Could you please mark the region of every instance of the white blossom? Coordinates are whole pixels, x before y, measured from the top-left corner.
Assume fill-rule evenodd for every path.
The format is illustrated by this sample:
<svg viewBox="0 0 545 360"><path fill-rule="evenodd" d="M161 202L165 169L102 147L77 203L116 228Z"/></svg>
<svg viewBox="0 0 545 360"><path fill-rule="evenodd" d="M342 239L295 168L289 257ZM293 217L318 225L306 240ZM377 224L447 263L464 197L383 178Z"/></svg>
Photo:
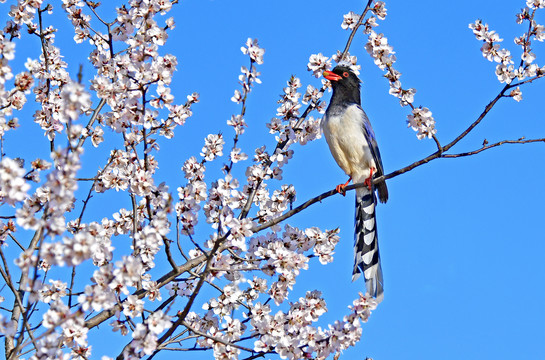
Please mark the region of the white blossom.
<svg viewBox="0 0 545 360"><path fill-rule="evenodd" d="M408 126L417 132L417 138L422 139L425 137L431 138L436 132L435 125L435 121L430 110L425 107L421 108L417 108L413 109L412 114L408 116Z"/></svg>
<svg viewBox="0 0 545 360"><path fill-rule="evenodd" d="M314 76L318 78L322 75L323 71L328 70L331 68L331 60L327 57L323 55L322 56L322 52L317 54L312 54L309 59L309 61L307 65L307 69L312 72Z"/></svg>
<svg viewBox="0 0 545 360"><path fill-rule="evenodd" d="M510 96L515 100L518 102L520 102L522 99L522 93L519 87L514 88L516 89L511 90L511 91L509 95Z"/></svg>
<svg viewBox="0 0 545 360"><path fill-rule="evenodd" d="M17 161L6 157L0 162L0 202L14 206L18 202L23 201L27 196L27 192L30 188L30 186L23 177L25 172Z"/></svg>
<svg viewBox="0 0 545 360"><path fill-rule="evenodd" d="M202 149L200 155L204 157L208 161L212 161L217 157L223 155L223 146L225 143L221 134L209 134L205 140L205 145Z"/></svg>
<svg viewBox="0 0 545 360"><path fill-rule="evenodd" d="M347 14L343 15L343 21L341 25L342 29L354 29L360 18L360 16L352 11L351 11Z"/></svg>
<svg viewBox="0 0 545 360"><path fill-rule="evenodd" d="M252 60L256 62L258 64L262 64L263 62L263 56L265 51L264 49L259 47L257 39L254 39L248 38L246 42L246 46L242 47L241 48L241 52L242 50L243 54L248 54Z"/></svg>

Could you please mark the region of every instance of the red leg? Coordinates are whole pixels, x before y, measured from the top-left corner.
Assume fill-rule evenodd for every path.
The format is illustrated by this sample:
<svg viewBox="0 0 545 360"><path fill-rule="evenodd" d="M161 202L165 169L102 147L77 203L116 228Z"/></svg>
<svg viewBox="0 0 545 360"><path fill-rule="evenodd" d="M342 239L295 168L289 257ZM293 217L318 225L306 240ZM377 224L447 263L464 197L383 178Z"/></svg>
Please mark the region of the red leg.
<svg viewBox="0 0 545 360"><path fill-rule="evenodd" d="M370 169L370 174L368 178L366 180L365 178L364 184L368 186L369 190L372 191L372 184L373 174L375 171L375 170L372 166Z"/></svg>
<svg viewBox="0 0 545 360"><path fill-rule="evenodd" d="M348 181L346 183L337 185L335 189L336 189L336 191L344 196L345 196L346 192L345 187L350 183L351 179L351 177L349 177Z"/></svg>

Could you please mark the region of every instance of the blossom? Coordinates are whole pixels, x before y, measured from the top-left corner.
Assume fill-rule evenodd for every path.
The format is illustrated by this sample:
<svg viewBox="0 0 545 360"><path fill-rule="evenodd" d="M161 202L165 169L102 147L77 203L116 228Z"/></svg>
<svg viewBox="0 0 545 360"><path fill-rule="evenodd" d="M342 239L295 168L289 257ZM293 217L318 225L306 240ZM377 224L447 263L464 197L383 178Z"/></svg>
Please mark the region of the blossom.
<svg viewBox="0 0 545 360"><path fill-rule="evenodd" d="M322 75L323 71L331 69L331 60L327 57L320 53L317 54L313 54L309 57L309 61L307 65L308 71L312 71L313 75L318 78Z"/></svg>
<svg viewBox="0 0 545 360"><path fill-rule="evenodd" d="M227 124L233 127L235 131L236 134L239 135L243 134L245 130L244 128L248 126L247 125L244 119L241 115L232 115L231 119L227 121Z"/></svg>
<svg viewBox="0 0 545 360"><path fill-rule="evenodd" d="M75 82L70 82L62 87L61 93L62 105L63 111L67 118L74 120L78 117L80 113L87 111L91 105L90 94L86 92L82 84ZM64 118L60 121L66 121Z"/></svg>
<svg viewBox="0 0 545 360"><path fill-rule="evenodd" d="M378 25L377 21L376 23L377 18L374 16L369 16L365 21L363 25L364 25L364 33L366 34L370 34L371 30L372 32L373 27L377 27Z"/></svg>
<svg viewBox="0 0 545 360"><path fill-rule="evenodd" d="M263 64L263 56L265 51L264 49L259 47L257 39L254 39L248 38L246 42L246 46L241 47L241 52L242 50L243 54L248 54L252 60L256 62L258 64Z"/></svg>
<svg viewBox="0 0 545 360"><path fill-rule="evenodd" d="M63 342L67 345L71 347L83 346L84 348L87 344L87 334L89 329L85 327L84 319L80 317L76 317L68 320L61 323L62 332L63 336ZM60 316L64 317L66 315L65 313ZM69 311L66 308L65 311Z"/></svg>
<svg viewBox="0 0 545 360"><path fill-rule="evenodd" d="M430 110L425 107L421 108L416 108L412 110L412 114L408 116L408 127L410 127L417 132L417 138L422 139L425 137L431 138L436 132L435 125L435 121Z"/></svg>
<svg viewBox="0 0 545 360"><path fill-rule="evenodd" d="M488 24L483 24L481 20L479 19L473 23L469 24L469 28L473 30L473 32L478 40L486 40L488 36L489 35L487 35L489 31Z"/></svg>
<svg viewBox="0 0 545 360"><path fill-rule="evenodd" d="M298 116L301 105L299 103L299 99L301 95L297 90L301 87L301 83L299 78L293 76L287 81L288 86L283 89L284 93L281 98L278 102L280 105L277 109L277 116L280 116L284 118L284 120L289 120Z"/></svg>
<svg viewBox="0 0 545 360"><path fill-rule="evenodd" d="M313 247L313 251L315 255L319 257L319 261L324 265L333 261L333 256L335 247L338 243L340 239L338 235L339 231L338 229L330 231L322 232L319 228L314 227L305 230L305 241L309 246Z"/></svg>
<svg viewBox="0 0 545 360"><path fill-rule="evenodd" d="M510 96L515 100L518 102L520 102L522 99L522 93L519 87L514 88L516 89L511 90L511 91L509 95Z"/></svg>
<svg viewBox="0 0 545 360"><path fill-rule="evenodd" d="M307 142L315 140L320 139L322 134L320 126L321 119L315 119L310 115L303 123L301 127L302 129L296 134L297 140L301 145L305 145Z"/></svg>
<svg viewBox="0 0 545 360"><path fill-rule="evenodd" d="M248 155L242 152L243 151L239 148L233 148L230 154L230 160L234 163L245 160L248 158Z"/></svg>
<svg viewBox="0 0 545 360"><path fill-rule="evenodd" d="M194 281L184 281L182 282L172 282L168 284L167 284L166 288L169 292L170 297L171 296L176 295L181 297L185 297L189 296L193 293L195 286L196 285Z"/></svg>
<svg viewBox="0 0 545 360"><path fill-rule="evenodd" d="M103 138L104 132L101 126L99 125L94 128L91 134L91 140L94 147L98 147L98 145L104 141L104 136Z"/></svg>
<svg viewBox="0 0 545 360"><path fill-rule="evenodd" d="M67 291L67 284L61 281L57 280L50 279L49 281L52 285L44 285L40 290L40 299L45 303L49 303L52 301L56 301L67 294L66 289Z"/></svg>
<svg viewBox="0 0 545 360"><path fill-rule="evenodd" d="M30 89L33 85L34 84L34 80L30 72L25 71L20 73L16 75L14 85L19 91L24 91L22 92L28 93Z"/></svg>
<svg viewBox="0 0 545 360"><path fill-rule="evenodd" d="M6 157L0 162L0 202L15 206L16 203L24 200L27 196L27 192L30 188L30 185L24 180L23 176L25 172L17 161Z"/></svg>
<svg viewBox="0 0 545 360"><path fill-rule="evenodd" d="M127 297L127 299L122 303L123 307L123 314L127 316L132 318L140 316L142 314L144 303L142 300L138 299L138 297L133 295L131 295Z"/></svg>
<svg viewBox="0 0 545 360"><path fill-rule="evenodd" d="M228 238L230 241L231 245L245 251L247 250L245 238L250 236L253 234L252 229L254 225L252 219L244 219L240 220L235 218L231 218L230 221L226 222L225 226L230 228L230 234Z"/></svg>
<svg viewBox="0 0 545 360"><path fill-rule="evenodd" d="M354 74L358 75L360 74L361 66L357 64L357 58L355 55L351 55L348 51L343 58L343 52L342 54L339 50L335 53L337 54L332 55L332 58L336 63L340 65L347 66L351 69Z"/></svg>
<svg viewBox="0 0 545 360"><path fill-rule="evenodd" d="M376 309L378 304L376 300L371 296L367 294L363 295L360 291L359 298L353 301L353 305L349 308L354 311L355 314L359 317L365 322L367 322L372 310Z"/></svg>
<svg viewBox="0 0 545 360"><path fill-rule="evenodd" d="M396 60L395 53L392 48L388 43L387 38L382 34L378 34L373 31L371 31L369 35L369 39L365 46L366 50L374 59L375 64L381 69L383 70L392 65Z"/></svg>
<svg viewBox="0 0 545 360"><path fill-rule="evenodd" d="M198 94L188 95L188 102L184 105L178 105L166 104L165 106L170 112L169 117L167 117L176 123L176 124L180 125L184 125L187 118L192 117L191 104L198 102Z"/></svg>
<svg viewBox="0 0 545 360"><path fill-rule="evenodd" d="M541 42L543 42L545 39L545 26L539 24L535 24L534 27L534 35L535 39Z"/></svg>
<svg viewBox="0 0 545 360"><path fill-rule="evenodd" d="M302 99L302 103L304 104L313 103L318 103L319 99L323 96L323 92L313 86L309 84L307 87L306 91Z"/></svg>
<svg viewBox="0 0 545 360"><path fill-rule="evenodd" d="M170 327L172 323L170 316L166 315L162 310L160 310L153 313L148 317L147 322L148 329L153 333L157 335L161 333L166 329Z"/></svg>
<svg viewBox="0 0 545 360"><path fill-rule="evenodd" d="M496 72L495 72L498 79L501 83L505 83L509 84L515 76L514 69L514 65L498 64L496 67Z"/></svg>
<svg viewBox="0 0 545 360"><path fill-rule="evenodd" d="M358 22L361 16L351 11L347 14L343 15L343 21L341 25L342 28L346 30L347 29L354 29Z"/></svg>
<svg viewBox="0 0 545 360"><path fill-rule="evenodd" d="M400 98L400 105L405 106L414 102L414 96L416 92L416 89L412 88L406 90L401 88L401 85L398 80L394 82L390 82L390 89L389 93L399 98Z"/></svg>
<svg viewBox="0 0 545 360"><path fill-rule="evenodd" d="M184 172L186 178L192 180L202 180L204 177L205 165L201 163L198 163L196 158L192 156L184 162L182 169Z"/></svg>
<svg viewBox="0 0 545 360"><path fill-rule="evenodd" d="M242 102L242 95L241 93L237 88L234 93L234 96L230 100L238 104Z"/></svg>
<svg viewBox="0 0 545 360"><path fill-rule="evenodd" d="M125 348L124 353L126 354L125 357L129 356L130 357L129 353L132 352L138 353L142 352L143 354L150 355L154 352L157 347L157 337L155 333L150 333L147 327L141 323L136 324L136 328L132 334L133 340L130 344L130 348Z"/></svg>
<svg viewBox="0 0 545 360"><path fill-rule="evenodd" d="M126 286L134 286L137 282L141 280L142 275L144 271L144 267L141 260L139 258L132 256L125 256L120 260L115 263L116 266L113 271L113 276L115 281L113 281L108 285L112 288L118 288L123 291L126 291Z"/></svg>
<svg viewBox="0 0 545 360"><path fill-rule="evenodd" d="M140 257L144 266L151 268L155 266L154 262L155 256L159 251L163 244L163 240L161 234L155 227L151 226L146 226L140 231L134 235L134 248L136 252Z"/></svg>
<svg viewBox="0 0 545 360"><path fill-rule="evenodd" d="M500 49L498 42L503 41L495 31L490 31L487 24L483 24L481 20L476 20L475 23L469 24L469 26L473 31L477 39L483 41L484 43L481 49L482 54L487 60L500 63L496 67L496 74L500 83L510 83L515 76L512 57L509 51L505 49ZM527 60L527 63L531 63L535 58L533 54L529 53L524 45L523 61ZM526 40L522 40L522 44L526 44ZM520 72L521 76L525 72Z"/></svg>
<svg viewBox="0 0 545 360"><path fill-rule="evenodd" d="M200 155L204 157L208 161L212 161L217 157L223 155L223 146L225 143L221 134L209 134L205 139L205 145L202 149Z"/></svg>
<svg viewBox="0 0 545 360"><path fill-rule="evenodd" d="M380 20L384 20L387 14L387 10L385 7L385 3L382 1L375 1L375 3L373 7L371 9Z"/></svg>
<svg viewBox="0 0 545 360"><path fill-rule="evenodd" d="M526 3L528 7L533 8L545 8L545 1L543 0L527 0Z"/></svg>

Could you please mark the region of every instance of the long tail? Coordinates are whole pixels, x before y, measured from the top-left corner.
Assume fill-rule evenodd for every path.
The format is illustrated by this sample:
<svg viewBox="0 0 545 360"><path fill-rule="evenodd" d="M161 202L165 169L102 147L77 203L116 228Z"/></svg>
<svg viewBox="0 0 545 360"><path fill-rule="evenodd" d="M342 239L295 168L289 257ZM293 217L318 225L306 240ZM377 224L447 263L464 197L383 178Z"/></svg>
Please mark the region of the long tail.
<svg viewBox="0 0 545 360"><path fill-rule="evenodd" d="M357 189L356 196L355 231L354 251L355 258L352 281L356 280L363 272L368 295L372 295L379 303L383 298L383 277L380 260L377 233L375 211L375 206L377 202L374 192L365 187Z"/></svg>

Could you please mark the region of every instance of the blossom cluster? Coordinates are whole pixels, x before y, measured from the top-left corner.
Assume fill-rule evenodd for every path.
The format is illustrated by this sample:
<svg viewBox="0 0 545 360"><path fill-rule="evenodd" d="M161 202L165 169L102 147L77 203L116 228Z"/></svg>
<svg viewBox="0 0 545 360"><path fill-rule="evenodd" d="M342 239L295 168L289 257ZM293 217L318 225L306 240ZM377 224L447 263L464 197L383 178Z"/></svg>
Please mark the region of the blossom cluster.
<svg viewBox="0 0 545 360"><path fill-rule="evenodd" d="M250 327L256 339L254 343L253 350L259 354L264 354L272 352L279 354L281 358L293 359L308 358L324 359L333 354L338 354L358 341L362 335L361 323L366 322L372 310L376 308L377 304L375 300L361 294L352 304L350 313L341 320L324 328L315 324L327 310L326 303L319 291L309 291L296 302L291 304L287 312L280 311L273 313L270 304L258 302L253 304L247 316L250 321ZM207 334L196 342L203 347L212 347L217 358L223 356L227 358L237 358L241 351L234 346L227 346L228 343L236 343L242 336L247 328L246 324L226 314L223 318L223 322L214 315L215 311L209 310L203 318L192 312L188 317L189 327L194 333ZM233 291L229 290L232 303L244 296L244 292L237 290ZM217 303L214 299L206 308ZM221 308L226 312L230 309ZM211 307L217 311L217 306Z"/></svg>
<svg viewBox="0 0 545 360"><path fill-rule="evenodd" d="M376 308L376 302L360 293L360 297L354 301L351 313L344 317L342 321L337 321L325 329L314 324L327 310L326 304L319 291L310 291L297 302L292 304L287 313L279 312L273 315L269 306L261 304L253 308L250 316L251 324L260 338L254 342L254 351L265 353L273 350L283 358L293 359L306 358L326 359L330 355L339 353L358 341L362 333L360 320L366 322L372 310Z"/></svg>
<svg viewBox="0 0 545 360"><path fill-rule="evenodd" d="M183 168L189 181L189 182L186 186L177 188L180 201L176 203L176 211L181 228L182 234L187 235L192 235L195 233L194 228L198 222L198 213L201 208L199 203L207 198L206 184L203 180L204 176L204 164L198 163L194 157L192 157L186 161Z"/></svg>
<svg viewBox="0 0 545 360"><path fill-rule="evenodd" d="M262 223L276 214L280 214L285 208L276 206L277 203L294 200L295 193L292 187L283 185L281 190L275 191L271 198L262 181L270 178L281 180L283 168L293 156L294 152L290 147L296 143L303 144L321 138L321 132L318 120L310 116L303 118L300 112L302 102L308 104L310 108L315 109L322 113L325 111L325 104L321 99L323 92L309 85L305 94L301 100L301 93L297 90L302 87L300 79L291 75L278 102L276 117L272 118L266 125L270 133L275 135L277 145L272 155L267 152L265 146L256 149L254 157L255 164L248 167L246 171L249 187L245 187L247 191L256 186L255 204L261 206L257 216ZM282 193L280 197L275 196Z"/></svg>
<svg viewBox="0 0 545 360"><path fill-rule="evenodd" d="M307 292L306 296L290 306L288 312L279 311L273 316L270 304L259 301L262 294L268 294L278 306L288 299L289 290L293 288L297 277L301 271L308 268L309 251L319 256L322 263L331 262L335 246L338 242L338 230L323 232L316 228L310 228L305 231L286 225L283 234L271 232L263 236L252 237L246 256L247 264L239 263L236 257L222 255L215 258L213 275L218 278L224 273L232 282L223 287L221 295L208 301L203 307L207 312L203 318L193 312L189 317L191 331L209 335L200 337L197 343L204 347L212 347L216 355L237 357L240 351L235 347L226 347L225 343L235 343L240 340L246 330L250 330L259 339L254 342L254 351L261 352L275 351L283 358L294 359L313 352L322 353L324 358L329 354L339 352L355 342L359 332L356 317L352 315L345 318L344 322L350 323L354 330L351 334L344 333L345 341L337 341L339 328L331 326L326 331L312 325L327 311L325 302L318 291ZM266 280L256 277L247 280L241 273L231 273L220 270L227 268L233 269L250 267L263 269L265 273L275 277L275 281L268 285ZM247 329L246 325L233 317L234 313L243 307L251 310L245 315L250 321L251 328ZM361 304L357 311L362 313Z"/></svg>
<svg viewBox="0 0 545 360"><path fill-rule="evenodd" d="M545 8L545 3L540 0L526 0L526 7L522 9L520 13L516 14L516 23L521 24L527 21L529 24L529 29L524 33L514 39L515 44L520 46L522 50L520 63L516 66L510 51L504 48L501 48L499 43L503 41L495 31L489 29L489 25L478 19L473 23L469 24L477 40L484 41L481 49L482 55L489 61L497 63L495 73L499 81L506 84L511 85L514 79L522 81L528 78L539 77L545 75L545 67L540 67L535 63L536 55L532 51L532 39L542 42L545 40L545 26L538 24L534 19L537 9L541 8ZM522 101L522 94L520 87L516 86L509 94L515 101Z"/></svg>
<svg viewBox="0 0 545 360"><path fill-rule="evenodd" d="M18 202L23 201L27 196L27 192L30 188L30 186L23 177L25 172L18 162L9 158L4 158L0 163L0 202L13 206Z"/></svg>
<svg viewBox="0 0 545 360"><path fill-rule="evenodd" d="M417 132L417 138L422 139L426 137L429 137L433 134L435 134L435 122L429 109L425 107L420 107L418 108L414 108L411 113L408 117L408 126Z"/></svg>
<svg viewBox="0 0 545 360"><path fill-rule="evenodd" d="M242 103L250 91L254 83L260 84L262 82L259 78L260 73L257 70L254 64L262 64L265 50L263 48L259 47L257 39L248 38L245 47L241 47L242 54L247 54L250 58L250 69L244 66L241 67L241 73L239 76L239 82L242 88L242 92L237 89L231 100L236 103Z"/></svg>
<svg viewBox="0 0 545 360"><path fill-rule="evenodd" d="M307 104L314 109L321 113L325 113L325 102L321 100L324 92L315 88L311 85L308 85L302 99L301 94L298 90L302 87L301 80L293 75L287 82L287 86L283 89L283 93L278 101L277 115L266 125L270 133L275 135L276 142L285 143L284 149L277 148L275 152L270 158L271 161L278 161L278 172L280 167L286 164L293 155L293 150L285 150L289 146L294 143L299 143L303 145L310 141L321 138L321 134L319 126L319 121L310 116L300 123L300 110L303 104ZM258 154L256 160L263 158Z"/></svg>
<svg viewBox="0 0 545 360"><path fill-rule="evenodd" d="M417 132L417 138L422 139L426 137L430 138L436 134L435 121L428 109L426 113L427 115L425 121L420 121L418 118L420 109L416 109L413 105L416 89L412 88L404 89L400 81L401 73L393 67L397 59L393 48L388 42L387 38L381 33L376 33L372 28L377 26L376 19L373 15L365 28L365 33L369 35L365 48L370 56L374 59L374 63L382 70L386 71L385 78L389 81L390 87L389 93L394 96L400 99L401 106L411 106L412 112L408 117L407 125ZM384 2L378 1L371 9L377 18L383 20L387 13Z"/></svg>
<svg viewBox="0 0 545 360"><path fill-rule="evenodd" d="M263 56L265 51L263 48L259 47L257 39L254 39L248 38L246 44L245 43L246 46L241 47L241 51L245 54L249 55L250 59L258 64L263 64Z"/></svg>
<svg viewBox="0 0 545 360"><path fill-rule="evenodd" d="M337 53L333 55L329 58L320 53L316 54L312 54L309 58L309 61L307 65L307 69L312 72L314 76L318 78L322 76L323 71L331 69L331 60L333 60L338 64L342 62L343 65L350 67L353 72L357 75L359 75L360 65L357 65L357 57L353 56L348 53L343 57L341 52L337 50ZM329 82L323 78L322 82L324 85L329 86Z"/></svg>
<svg viewBox="0 0 545 360"><path fill-rule="evenodd" d="M7 131L15 129L19 126L17 117L12 117L14 110L21 110L27 100L27 96L30 92L30 90L34 83L34 79L28 71L22 72L14 76L9 63L15 56L15 44L12 39L20 36L19 32L20 26L12 21L9 21L0 35L0 136L4 136ZM10 83L7 81L14 79L13 83L13 87L10 91Z"/></svg>

